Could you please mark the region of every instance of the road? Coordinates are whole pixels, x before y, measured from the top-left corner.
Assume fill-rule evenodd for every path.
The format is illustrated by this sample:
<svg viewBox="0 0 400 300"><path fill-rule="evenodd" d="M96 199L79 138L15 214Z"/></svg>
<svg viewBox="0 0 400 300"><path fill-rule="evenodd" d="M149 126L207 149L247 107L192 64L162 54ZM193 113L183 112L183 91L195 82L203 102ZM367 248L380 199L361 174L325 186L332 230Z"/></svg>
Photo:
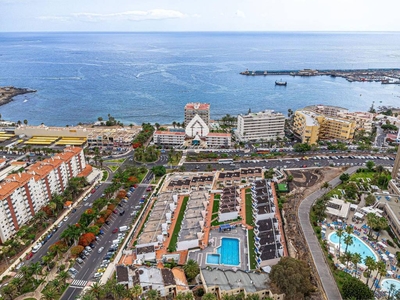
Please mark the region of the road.
<svg viewBox="0 0 400 300"><path fill-rule="evenodd" d="M139 201L146 193L146 186L139 185L132 194L127 203L123 204L123 207L118 207L118 212L125 210L125 213L122 217L118 214L112 214L110 218L110 225L103 224L102 228L105 234L99 236L100 239L94 243L95 247L88 257L84 261L81 265L75 263L74 268L78 270L78 273L75 277L72 283L65 292L61 298L61 300L68 300L75 299L79 295L83 288L88 282L93 280L93 276L98 268L111 245L113 240L117 238L117 234L112 234L112 230L119 227L132 224L131 212L138 209L134 207L139 205ZM153 175L150 171L143 180L141 184L149 184L153 178ZM99 254L97 250L101 247L105 249Z"/></svg>
<svg viewBox="0 0 400 300"><path fill-rule="evenodd" d="M328 191L320 189L307 197L299 204L298 213L299 220L305 239L307 243L316 268L323 287L326 294L327 299L343 299L336 284L331 284L335 281L328 265L326 261L325 254L323 253L319 242L310 223L309 212L310 214L311 207L317 199L323 196ZM341 183L340 179L337 177L329 182L332 188ZM357 170L357 167L353 167L348 170L349 175L353 173Z"/></svg>
<svg viewBox="0 0 400 300"><path fill-rule="evenodd" d="M362 166L362 164L369 160L374 161L375 165L393 166L394 161L390 159L372 158L373 159L363 158L350 158L347 155L343 158L334 159L328 157L324 159L314 159L311 156L308 160L304 160L297 158L267 159L269 160L246 158L240 161L236 161L232 164L220 164L215 162L189 163L184 163L185 171L198 171L217 170L223 168L226 170L234 170L239 168L256 167L264 167L265 169L274 168L280 168L284 169L291 168L313 167L320 166L322 167L332 165L339 166Z"/></svg>

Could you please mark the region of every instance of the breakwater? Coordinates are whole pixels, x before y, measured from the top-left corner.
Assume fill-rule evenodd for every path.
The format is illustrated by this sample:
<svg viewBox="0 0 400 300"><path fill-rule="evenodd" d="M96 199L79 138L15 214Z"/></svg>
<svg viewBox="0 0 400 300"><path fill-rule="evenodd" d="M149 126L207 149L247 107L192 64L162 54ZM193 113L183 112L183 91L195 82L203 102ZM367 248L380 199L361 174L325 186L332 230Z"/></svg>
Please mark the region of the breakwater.
<svg viewBox="0 0 400 300"><path fill-rule="evenodd" d="M383 84L400 84L400 69L396 68L392 69L332 69L320 70L314 69L292 70L271 70L267 71L261 70L251 71L247 70L239 73L242 75L249 76L269 76L273 75L288 76L304 76L308 77L313 76L322 76L341 77L345 79L350 82L380 82Z"/></svg>

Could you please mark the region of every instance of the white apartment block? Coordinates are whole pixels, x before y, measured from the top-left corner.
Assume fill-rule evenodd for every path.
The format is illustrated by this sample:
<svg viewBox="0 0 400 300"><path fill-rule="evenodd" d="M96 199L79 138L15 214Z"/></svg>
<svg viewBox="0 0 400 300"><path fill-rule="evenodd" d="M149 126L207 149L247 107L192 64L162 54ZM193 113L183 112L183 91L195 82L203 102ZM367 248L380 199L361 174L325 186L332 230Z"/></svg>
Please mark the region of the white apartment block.
<svg viewBox="0 0 400 300"><path fill-rule="evenodd" d="M207 147L211 148L215 147L219 148L220 147L230 148L231 146L231 134L227 133L208 133L208 136L207 134L206 139Z"/></svg>
<svg viewBox="0 0 400 300"><path fill-rule="evenodd" d="M160 131L155 131L153 135L153 138L154 144L163 145L183 145L183 144L185 140L185 132L180 132Z"/></svg>
<svg viewBox="0 0 400 300"><path fill-rule="evenodd" d="M278 137L284 137L285 116L281 113L275 112L271 110L266 110L261 112L255 113L250 113L246 115L238 115L237 128L236 134L240 140L247 140L252 141L262 139L266 141L269 140L274 140Z"/></svg>
<svg viewBox="0 0 400 300"><path fill-rule="evenodd" d="M23 225L30 221L35 214L45 205L50 201L53 193L62 193L66 187L70 178L77 176L85 170L86 166L83 150L77 147L65 148L63 153L56 155L52 158L37 162L29 167L26 172L8 175L0 184L0 242L4 242L11 238L19 229Z"/></svg>
<svg viewBox="0 0 400 300"><path fill-rule="evenodd" d="M354 121L356 124L356 130L363 130L368 133L372 132L372 126L373 122L374 114L367 112L350 112L342 111L344 112L339 112L338 111L337 116L344 119Z"/></svg>

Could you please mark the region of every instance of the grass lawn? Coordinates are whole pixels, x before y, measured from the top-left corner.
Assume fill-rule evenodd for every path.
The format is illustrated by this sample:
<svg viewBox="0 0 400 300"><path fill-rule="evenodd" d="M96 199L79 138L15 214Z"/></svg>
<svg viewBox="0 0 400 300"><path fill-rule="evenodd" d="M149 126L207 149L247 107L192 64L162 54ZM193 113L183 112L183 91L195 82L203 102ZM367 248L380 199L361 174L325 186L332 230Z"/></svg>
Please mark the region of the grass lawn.
<svg viewBox="0 0 400 300"><path fill-rule="evenodd" d="M248 230L248 246L249 244L248 250L250 258L250 269L256 269L256 259L254 242L254 240L255 242L253 229L249 229L251 230Z"/></svg>
<svg viewBox="0 0 400 300"><path fill-rule="evenodd" d="M246 224L251 225L249 226L254 226L254 222L252 214L252 195L247 193L251 191L250 189L246 189L245 200L246 218Z"/></svg>
<svg viewBox="0 0 400 300"><path fill-rule="evenodd" d="M182 152L180 151L178 152L177 152L171 157L171 161L168 161L168 165L170 165L174 166L178 165L182 156Z"/></svg>
<svg viewBox="0 0 400 300"><path fill-rule="evenodd" d="M362 178L365 182L367 178L368 178L372 180L373 176L377 173L373 172L362 172L358 173L355 173L351 175L349 181L347 182L353 181L357 181ZM344 187L346 183L342 183L338 185L338 186L327 193L328 196L331 197L335 194L337 195L341 195L341 191L340 193L339 189L344 189Z"/></svg>
<svg viewBox="0 0 400 300"><path fill-rule="evenodd" d="M173 252L176 251L178 235L181 229L181 225L184 215L189 197L184 197L181 208L179 212L179 214L171 237L169 247L168 245L168 250L169 252Z"/></svg>
<svg viewBox="0 0 400 300"><path fill-rule="evenodd" d="M217 214L219 210L219 202L220 202L219 200L214 198L213 204L212 215L216 214L215 213Z"/></svg>
<svg viewBox="0 0 400 300"><path fill-rule="evenodd" d="M122 158L120 159L116 159L106 160L107 162L114 163L123 163L124 162L126 158Z"/></svg>
<svg viewBox="0 0 400 300"><path fill-rule="evenodd" d="M108 177L108 172L107 171L103 171L103 174L102 181L106 181Z"/></svg>
<svg viewBox="0 0 400 300"><path fill-rule="evenodd" d="M109 165L108 167L114 172L121 166L118 165Z"/></svg>

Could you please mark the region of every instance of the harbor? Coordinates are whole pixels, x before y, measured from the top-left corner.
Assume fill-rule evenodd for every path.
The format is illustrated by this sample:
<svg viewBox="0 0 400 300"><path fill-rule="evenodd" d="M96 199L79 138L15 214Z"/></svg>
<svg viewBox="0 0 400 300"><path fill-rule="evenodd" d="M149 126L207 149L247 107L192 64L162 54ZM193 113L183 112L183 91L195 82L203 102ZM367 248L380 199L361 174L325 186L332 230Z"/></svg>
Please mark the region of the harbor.
<svg viewBox="0 0 400 300"><path fill-rule="evenodd" d="M283 76L300 76L304 77L317 76L323 76L340 77L345 79L350 82L380 82L383 84L400 84L400 69L396 68L390 69L381 68L383 69L342 69L320 70L314 69L292 70L269 70L271 71L261 70L251 71L247 70L239 73L242 75L249 76L274 76L278 75Z"/></svg>

